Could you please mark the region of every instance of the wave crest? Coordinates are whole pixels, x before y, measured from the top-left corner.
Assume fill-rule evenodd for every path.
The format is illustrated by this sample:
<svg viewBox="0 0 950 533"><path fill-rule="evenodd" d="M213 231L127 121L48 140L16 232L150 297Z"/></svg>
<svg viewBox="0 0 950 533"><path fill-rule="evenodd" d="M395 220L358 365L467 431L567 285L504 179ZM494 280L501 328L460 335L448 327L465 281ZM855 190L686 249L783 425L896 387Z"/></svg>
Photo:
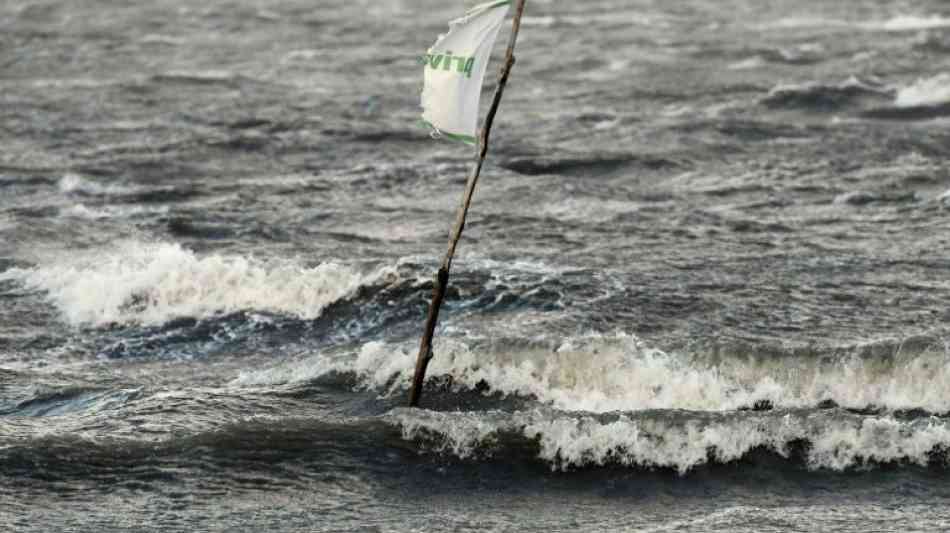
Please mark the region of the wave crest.
<svg viewBox="0 0 950 533"><path fill-rule="evenodd" d="M437 338L428 373L431 383L451 383L454 390L482 391L529 398L562 411L600 413L663 409L684 409L696 411L725 411L770 406L776 408L806 408L830 404L852 409L923 410L934 413L950 412L950 398L943 392L950 387L950 355L940 339L923 337L833 349L824 352L782 353L767 348L703 351L692 354L671 354L652 348L635 336L620 333L612 335L592 335L570 338L558 344L521 345L506 339L462 341L450 338ZM356 353L327 360L323 355L240 376L236 383L247 385L304 382L334 373L353 373L362 385L388 395L400 393L411 380L417 347L413 341L400 344L369 342Z"/></svg>
<svg viewBox="0 0 950 533"><path fill-rule="evenodd" d="M916 82L906 87L899 89L894 104L898 107L912 107L937 106L950 103L950 73L944 73L930 78L920 79Z"/></svg>
<svg viewBox="0 0 950 533"><path fill-rule="evenodd" d="M554 471L580 467L612 465L645 468L670 468L682 475L699 466L712 463L724 464L742 460L758 449L767 450L784 458L802 460L808 468L840 471L869 464L906 463L926 466L940 460L942 451L950 447L950 429L945 420L933 418L903 421L890 417L866 417L833 410L822 411L806 410L772 413L719 415L658 412L597 417L567 415L536 410L511 413L451 413L398 409L387 415L388 422L401 429L403 439L420 442L425 450L466 458L510 452L517 449L532 448L537 458L549 463Z"/></svg>
<svg viewBox="0 0 950 533"><path fill-rule="evenodd" d="M889 89L857 78L853 76L839 84L833 85L814 83L779 85L771 89L769 93L760 103L771 108L794 109L808 109L818 111L828 111L859 107L866 102L871 101L885 102L890 100L894 94Z"/></svg>
<svg viewBox="0 0 950 533"><path fill-rule="evenodd" d="M256 310L290 315L303 319L317 318L328 305L351 295L362 286L379 279L392 270L384 268L365 275L347 266L331 262L308 268L292 261L268 262L249 257L214 254L203 257L174 243L147 243L128 241L108 250L97 250L69 257L58 257L49 264L26 269L12 269L0 275L0 279L15 279L30 288L45 292L47 298L70 324L100 326L116 323L160 324L182 317L200 318L243 310Z"/></svg>

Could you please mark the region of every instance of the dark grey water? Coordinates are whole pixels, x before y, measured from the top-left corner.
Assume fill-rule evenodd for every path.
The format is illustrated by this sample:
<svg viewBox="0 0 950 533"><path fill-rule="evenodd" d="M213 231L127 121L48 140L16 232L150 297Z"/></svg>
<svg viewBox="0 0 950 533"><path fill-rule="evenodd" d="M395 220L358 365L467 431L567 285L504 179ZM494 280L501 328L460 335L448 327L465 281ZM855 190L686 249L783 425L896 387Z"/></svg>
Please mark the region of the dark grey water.
<svg viewBox="0 0 950 533"><path fill-rule="evenodd" d="M433 1L7 1L0 4L0 527L4 531L576 531L931 531L949 528L950 298L950 7L939 1L529 1L515 68L455 270L422 411L402 407L434 272L467 171L470 148L431 139L417 124L421 73L417 59L465 4Z"/></svg>

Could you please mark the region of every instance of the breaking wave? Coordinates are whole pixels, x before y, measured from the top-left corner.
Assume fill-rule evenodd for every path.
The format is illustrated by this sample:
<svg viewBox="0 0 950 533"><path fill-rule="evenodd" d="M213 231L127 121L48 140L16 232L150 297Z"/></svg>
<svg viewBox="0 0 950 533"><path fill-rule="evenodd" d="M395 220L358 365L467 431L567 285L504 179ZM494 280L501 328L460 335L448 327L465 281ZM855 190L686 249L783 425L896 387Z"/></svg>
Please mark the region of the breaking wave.
<svg viewBox="0 0 950 533"><path fill-rule="evenodd" d="M720 353L672 354L650 347L635 336L620 333L612 335L590 335L568 339L560 344L521 346L503 339L485 342L438 339L428 373L430 380L448 380L455 390L475 390L534 399L543 404L563 411L597 413L626 412L654 409L680 409L709 412L748 409L763 406L778 408L806 408L830 404L851 409L923 410L933 413L950 412L950 398L944 393L950 386L950 355L942 340L924 337L831 350L824 353ZM363 345L357 353L328 358L321 355L239 375L235 384L254 385L304 382L335 373L353 373L363 386L389 394L399 393L411 379L416 351L416 343L391 344L372 342Z"/></svg>
<svg viewBox="0 0 950 533"><path fill-rule="evenodd" d="M909 85L897 89L895 99L884 106L874 108L861 113L865 118L892 120L929 120L950 115L950 74L943 73L933 77L920 79Z"/></svg>
<svg viewBox="0 0 950 533"><path fill-rule="evenodd" d="M902 419L890 416L864 416L835 409L748 413L643 412L590 416L535 409L514 411L444 412L397 408L378 416L358 417L310 413L306 416L270 415L249 417L241 415L242 401L234 397L216 397L209 402L231 408L216 416L201 412L200 403L175 392L143 397L132 391L118 391L114 402L133 400L127 408L145 412L161 411L165 416L161 424L142 425L136 418L115 420L107 404L101 402L96 411L80 418L61 411L44 413L66 415L55 422L71 429L65 436L51 436L39 429L50 421L27 417L20 426L20 437L0 442L0 472L37 476L36 464L43 464L42 476L93 476L120 469L128 476L127 466L155 465L180 459L182 453L196 453L205 461L220 461L231 469L237 460L252 457L254 461L302 460L328 453L335 458L349 454L373 468L375 458L392 457L397 450L411 447L415 453L444 455L489 466L493 461L524 463L536 460L559 472L589 467L619 466L644 470L667 469L682 475L703 466L751 461L761 452L774 455L791 464L809 469L838 471L894 464L947 468L950 431L947 420L933 417ZM97 429L105 425L113 426L114 439L94 438Z"/></svg>
<svg viewBox="0 0 950 533"><path fill-rule="evenodd" d="M861 416L835 410L818 411L810 410L732 415L704 415L693 413L664 413L652 412L603 416L574 416L536 410L511 413L447 413L399 408L386 415L389 422L400 428L404 439L418 441L427 451L450 454L463 458L499 455L515 449L527 449L556 469L565 470L578 467L612 465L645 468L668 468L683 474L703 464L736 462L763 448L786 459L800 460L810 469L842 470L876 464L905 463L923 466L946 465L945 450L950 447L950 429L946 420L931 418L903 421L887 416Z"/></svg>
<svg viewBox="0 0 950 533"><path fill-rule="evenodd" d="M931 78L920 79L916 82L906 87L899 89L894 104L898 107L908 107L937 106L946 104L950 104L950 73L943 73Z"/></svg>
<svg viewBox="0 0 950 533"><path fill-rule="evenodd" d="M821 111L831 111L857 107L870 101L886 102L893 98L893 92L887 88L852 76L840 84L834 85L815 83L779 85L770 90L769 94L760 102L764 105L771 108L796 109L807 109Z"/></svg>
<svg viewBox="0 0 950 533"><path fill-rule="evenodd" d="M876 82L859 79L853 76L840 84L834 85L815 83L780 85L773 88L760 102L764 106L775 109L797 109L815 111L857 111L859 115L868 118L907 120L917 120L935 118L950 113L950 74L943 73L932 77L920 79L906 86L892 88Z"/></svg>
<svg viewBox="0 0 950 533"><path fill-rule="evenodd" d="M366 274L339 263L329 262L310 267L291 260L265 261L246 256L217 254L202 256L175 243L149 243L126 241L109 249L59 255L33 268L15 268L0 274L0 280L15 280L29 288L42 291L70 325L103 326L116 323L160 324L181 317L201 318L243 310L253 310L285 314L304 319L317 318L327 306L354 293L360 287L384 276L392 270L384 268Z"/></svg>

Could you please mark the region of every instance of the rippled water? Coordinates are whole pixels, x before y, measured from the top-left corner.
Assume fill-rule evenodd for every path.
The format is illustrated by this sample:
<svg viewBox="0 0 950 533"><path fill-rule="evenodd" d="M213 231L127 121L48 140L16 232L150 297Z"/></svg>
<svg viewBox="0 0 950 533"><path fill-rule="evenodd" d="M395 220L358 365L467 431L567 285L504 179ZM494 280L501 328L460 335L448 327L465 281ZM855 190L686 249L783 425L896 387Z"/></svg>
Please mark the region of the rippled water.
<svg viewBox="0 0 950 533"><path fill-rule="evenodd" d="M950 447L948 230L950 222L950 8L938 0L804 2L744 0L529 2L512 75L443 312L422 410L403 406L434 271L469 167L470 148L431 139L417 124L421 74L417 58L466 4L431 0L81 2L8 1L0 5L0 526L13 531L433 530L592 531L932 531L950 528L947 451Z"/></svg>

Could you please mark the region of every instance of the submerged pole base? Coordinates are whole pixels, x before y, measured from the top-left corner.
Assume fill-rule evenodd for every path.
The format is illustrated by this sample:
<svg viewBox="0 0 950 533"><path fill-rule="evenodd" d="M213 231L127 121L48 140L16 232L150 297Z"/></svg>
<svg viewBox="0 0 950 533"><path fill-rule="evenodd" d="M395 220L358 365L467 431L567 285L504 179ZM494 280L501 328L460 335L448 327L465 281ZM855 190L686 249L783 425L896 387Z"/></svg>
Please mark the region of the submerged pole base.
<svg viewBox="0 0 950 533"><path fill-rule="evenodd" d="M449 274L449 269L442 265L438 271L436 276L432 299L429 308L428 315L417 359L409 400L410 407L418 407L424 383L427 366L432 357L432 340L438 320L439 311L447 289Z"/></svg>

